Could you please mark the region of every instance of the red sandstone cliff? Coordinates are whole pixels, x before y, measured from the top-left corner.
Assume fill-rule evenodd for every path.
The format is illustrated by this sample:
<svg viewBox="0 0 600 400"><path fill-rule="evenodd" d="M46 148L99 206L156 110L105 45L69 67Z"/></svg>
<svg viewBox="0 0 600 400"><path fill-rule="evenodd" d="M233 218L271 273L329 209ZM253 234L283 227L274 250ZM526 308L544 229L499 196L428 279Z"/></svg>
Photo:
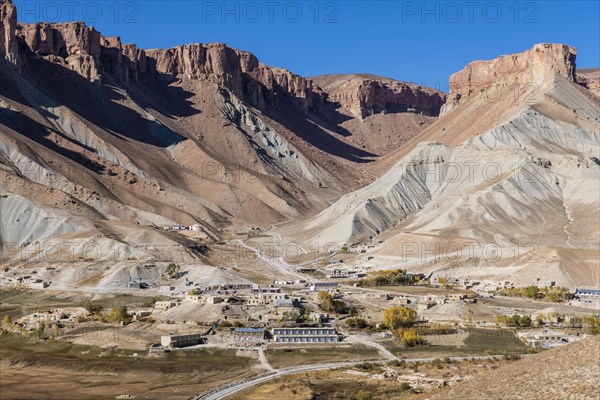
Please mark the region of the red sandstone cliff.
<svg viewBox="0 0 600 400"><path fill-rule="evenodd" d="M511 90L514 85L533 85L540 86L551 84L555 74L561 75L571 81L575 81L575 66L576 48L565 45L541 43L522 53L501 56L492 60L484 61L477 61L470 63L462 70L450 76L450 93L443 112L446 112L455 107L465 100L482 92L489 91L489 96L496 96L495 91L505 89Z"/></svg>
<svg viewBox="0 0 600 400"><path fill-rule="evenodd" d="M363 118L367 116L379 113L398 112L409 112L418 113L430 116L437 116L445 100L445 94L439 91L413 84L367 74L353 74L349 75L325 75L312 78L328 93L329 99L350 111L353 116Z"/></svg>
<svg viewBox="0 0 600 400"><path fill-rule="evenodd" d="M15 38L17 23L17 17L16 8L11 0L0 0L0 58L8 61L13 64L16 64L18 51L16 37Z"/></svg>

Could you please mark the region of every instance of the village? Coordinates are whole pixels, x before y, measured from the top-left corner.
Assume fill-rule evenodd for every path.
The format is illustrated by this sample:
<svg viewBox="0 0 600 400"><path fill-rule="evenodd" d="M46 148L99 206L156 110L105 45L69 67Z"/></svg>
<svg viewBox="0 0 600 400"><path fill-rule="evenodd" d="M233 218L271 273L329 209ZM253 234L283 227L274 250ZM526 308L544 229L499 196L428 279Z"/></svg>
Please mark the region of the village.
<svg viewBox="0 0 600 400"><path fill-rule="evenodd" d="M111 327L119 330L119 338L108 342L117 347L147 348L149 355L159 355L172 350L210 346L225 348L245 348L299 346L345 346L359 337L369 345L376 346L383 342L390 342L397 332L386 323L386 310L409 310L416 316L409 326L431 344L477 329L509 330L529 348L542 349L563 345L585 337L585 321L597 318L600 290L578 289L558 304L496 294L515 287L509 282L481 282L397 271L386 275L402 278L404 283L380 287L367 285L373 282L368 274L336 268L319 268L319 279L276 280L267 285L244 283L201 286L184 277L179 267L173 264L164 271L175 283L153 288L151 283L140 282L128 283L128 289L141 293L151 291L156 294L145 308L131 303L103 313L91 306L46 310L38 309L15 320L12 326L2 325L16 332L38 333L42 325L44 334L89 343L91 336L97 336L97 344L107 345L105 338ZM35 278L24 277L12 280L16 287L51 291L51 284L39 284ZM539 293L553 286L553 282L537 282ZM90 336L90 326L99 331ZM456 338L456 346L461 347L461 340ZM3 285L10 281L3 277ZM144 326L138 331L134 326Z"/></svg>
<svg viewBox="0 0 600 400"><path fill-rule="evenodd" d="M234 239L235 247L224 252L234 260L221 256L222 266L216 267L212 275L188 265L166 262L140 264L145 271L157 271L154 275L123 275L111 288L76 288L78 295L69 295L64 284L54 282L58 266L39 264L33 269L4 269L0 274L1 289L40 296L46 299L70 299L59 307L45 307L46 300L36 301L34 308L24 308L3 316L2 332L28 337L107 349L128 349L150 357L164 357L172 352L217 349L256 353L266 369L275 354L303 349L296 361L309 364L316 361L309 349L334 352L323 360L384 356L391 360L416 352L421 356L526 354L575 342L600 330L600 290L584 288L569 289L557 286L555 282L534 278L524 286L508 280L459 278L447 272L409 272L399 267L378 267L368 254L375 245L338 248L296 263L287 262L276 246L260 246L260 231L252 230L244 240ZM200 226L173 225L160 228L194 237ZM274 276L270 282L257 273L262 271ZM358 258L368 260L367 264L351 263ZM11 308L10 302L3 301L1 306ZM261 240L271 240L267 234Z"/></svg>
<svg viewBox="0 0 600 400"><path fill-rule="evenodd" d="M211 261L217 266L193 265L165 260L132 260L128 273L112 275L110 285L76 286L65 285L60 264L38 263L28 268L4 268L0 273L1 338L9 342L20 340L18 348L34 343L49 351L56 345L77 349L79 353L98 352L98 359L128 357L172 369L182 361L212 359L218 369L226 362L252 362L251 374L259 376L326 364L363 365L392 363L383 369L395 380L404 380L415 392L431 390L460 381L434 377L435 373L394 375L394 365L413 359L455 361L478 359L501 363L575 342L600 333L600 290L585 288L564 288L553 281L536 278L519 283L506 279L477 279L453 276L450 271L406 270L401 265L383 266L369 254L377 244L329 249L317 254L285 258L284 245L272 245L273 236L255 229L232 238L230 245L211 244L219 250ZM160 228L196 239L198 228L176 225ZM210 398L210 391L196 398ZM355 263L361 258L368 263Z"/></svg>

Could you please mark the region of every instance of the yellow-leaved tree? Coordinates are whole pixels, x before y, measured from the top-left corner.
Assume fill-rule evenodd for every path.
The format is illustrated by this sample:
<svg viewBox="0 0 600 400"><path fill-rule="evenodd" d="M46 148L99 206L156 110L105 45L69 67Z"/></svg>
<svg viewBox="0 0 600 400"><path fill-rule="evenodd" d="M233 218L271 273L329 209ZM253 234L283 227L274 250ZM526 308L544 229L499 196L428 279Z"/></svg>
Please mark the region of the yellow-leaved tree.
<svg viewBox="0 0 600 400"><path fill-rule="evenodd" d="M384 313L384 318L383 322L389 329L394 330L401 328L405 328L410 327L416 323L418 318L416 311L407 307L399 307L395 306L387 309Z"/></svg>

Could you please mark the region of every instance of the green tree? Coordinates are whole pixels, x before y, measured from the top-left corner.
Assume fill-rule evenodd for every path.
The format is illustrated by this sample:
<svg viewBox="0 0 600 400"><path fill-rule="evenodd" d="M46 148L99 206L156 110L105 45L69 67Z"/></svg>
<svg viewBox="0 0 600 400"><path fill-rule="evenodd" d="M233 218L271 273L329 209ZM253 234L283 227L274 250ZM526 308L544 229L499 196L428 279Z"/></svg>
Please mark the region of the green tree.
<svg viewBox="0 0 600 400"><path fill-rule="evenodd" d="M397 329L401 327L410 327L416 323L417 319L417 312L414 310L407 307L398 307L394 306L387 309L384 313L384 318L383 323L389 328L393 330Z"/></svg>
<svg viewBox="0 0 600 400"><path fill-rule="evenodd" d="M467 314L468 312L468 318L467 316L468 322L472 322L473 318L474 312L472 309L468 309Z"/></svg>
<svg viewBox="0 0 600 400"><path fill-rule="evenodd" d="M121 322L125 321L129 319L128 311L126 307L127 306L121 305L123 306L118 306L112 307L109 313L108 317L109 321L114 322Z"/></svg>
<svg viewBox="0 0 600 400"><path fill-rule="evenodd" d="M10 315L5 315L3 318L3 324L7 325L11 325L12 323L12 319Z"/></svg>
<svg viewBox="0 0 600 400"><path fill-rule="evenodd" d="M347 314L349 310L345 302L341 300L334 300L332 294L322 291L317 294L317 300L319 307L323 310L327 312L334 312L340 314Z"/></svg>
<svg viewBox="0 0 600 400"><path fill-rule="evenodd" d="M540 327L543 326L544 322L543 317L542 319L541 315L538 315L536 318L535 323L536 321L536 326Z"/></svg>
<svg viewBox="0 0 600 400"><path fill-rule="evenodd" d="M46 326L44 321L40 321L38 324L38 326L33 332L36 337L40 339L44 338L45 334Z"/></svg>
<svg viewBox="0 0 600 400"><path fill-rule="evenodd" d="M317 301L320 308L324 310L329 312L333 311L333 297L330 293L322 291L320 291L317 296Z"/></svg>
<svg viewBox="0 0 600 400"><path fill-rule="evenodd" d="M539 288L537 286L533 285L531 286L529 286L522 289L522 292L525 297L528 297L534 299L538 297Z"/></svg>
<svg viewBox="0 0 600 400"><path fill-rule="evenodd" d="M180 271L180 266L177 264L173 263L169 263L166 268L165 273L168 275L170 279L175 279L179 277Z"/></svg>

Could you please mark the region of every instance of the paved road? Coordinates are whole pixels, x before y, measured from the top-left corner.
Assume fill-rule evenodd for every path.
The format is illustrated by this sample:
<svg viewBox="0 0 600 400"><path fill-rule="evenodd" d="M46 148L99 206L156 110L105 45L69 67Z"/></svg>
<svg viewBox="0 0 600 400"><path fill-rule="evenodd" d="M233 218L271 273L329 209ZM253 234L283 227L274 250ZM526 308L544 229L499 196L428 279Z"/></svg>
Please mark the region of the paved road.
<svg viewBox="0 0 600 400"><path fill-rule="evenodd" d="M194 398L194 400L218 400L235 393L253 386L275 379L284 375L292 374L309 371L330 369L344 367L348 367L365 361L354 361L352 362L345 362L322 364L316 364L294 367L273 371L253 378L249 378L245 380L232 383ZM446 357L454 361L475 360L480 360L491 359L495 357L499 357L499 355L492 355L488 356L460 357ZM440 357L430 358L422 358L402 359L407 362L432 362ZM386 359L378 361L369 361L373 363L386 363L390 361Z"/></svg>
<svg viewBox="0 0 600 400"><path fill-rule="evenodd" d="M214 391L195 398L197 400L218 400L237 392L248 388L277 378L284 375L299 373L308 371L330 369L353 365L357 362L346 362L344 363L319 364L295 367L291 368L274 371L270 373L261 375L258 377L252 378L219 388Z"/></svg>

